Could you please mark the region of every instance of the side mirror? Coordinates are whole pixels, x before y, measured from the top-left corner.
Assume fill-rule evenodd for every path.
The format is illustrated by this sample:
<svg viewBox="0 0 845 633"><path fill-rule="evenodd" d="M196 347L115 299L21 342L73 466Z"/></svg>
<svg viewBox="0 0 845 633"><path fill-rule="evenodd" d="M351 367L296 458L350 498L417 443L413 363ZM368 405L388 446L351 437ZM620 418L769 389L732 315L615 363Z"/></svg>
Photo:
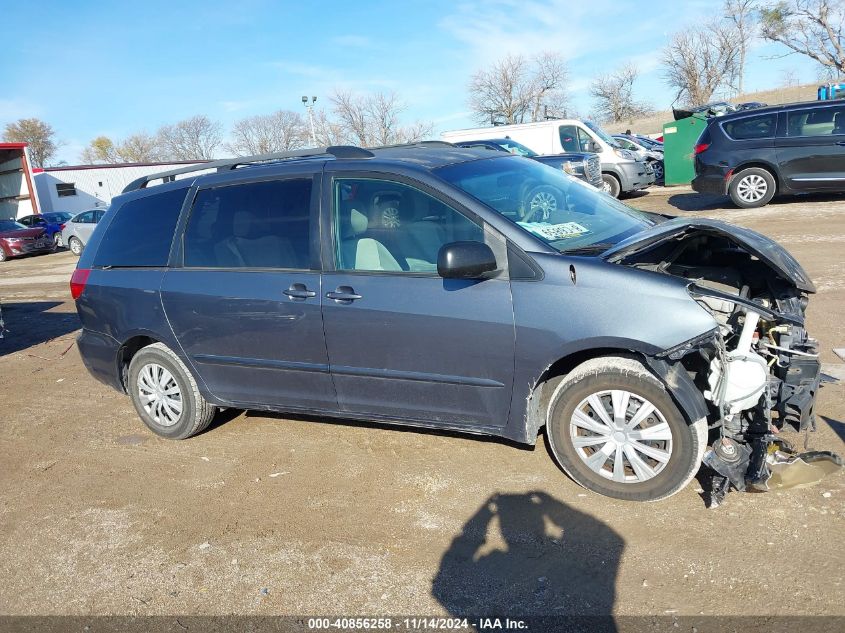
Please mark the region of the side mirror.
<svg viewBox="0 0 845 633"><path fill-rule="evenodd" d="M600 153L602 152L602 148L600 144L592 140L591 145L591 151L595 153Z"/></svg>
<svg viewBox="0 0 845 633"><path fill-rule="evenodd" d="M493 250L485 243L474 241L458 241L445 244L439 249L437 265L438 274L443 278L464 279L477 279L490 272L496 271L498 267Z"/></svg>

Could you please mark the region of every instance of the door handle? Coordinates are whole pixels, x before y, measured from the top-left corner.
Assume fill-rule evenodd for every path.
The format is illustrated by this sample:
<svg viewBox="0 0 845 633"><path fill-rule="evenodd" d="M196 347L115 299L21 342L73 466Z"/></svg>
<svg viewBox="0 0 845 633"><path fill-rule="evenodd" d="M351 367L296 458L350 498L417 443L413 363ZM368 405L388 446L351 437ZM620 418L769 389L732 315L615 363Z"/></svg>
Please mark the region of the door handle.
<svg viewBox="0 0 845 633"><path fill-rule="evenodd" d="M355 300L363 298L362 296L355 293L353 289L349 286L339 286L335 291L326 293L326 297L335 301L338 303L348 304Z"/></svg>
<svg viewBox="0 0 845 633"><path fill-rule="evenodd" d="M295 283L282 293L293 299L302 300L315 297L317 292L308 290L304 283Z"/></svg>
<svg viewBox="0 0 845 633"><path fill-rule="evenodd" d="M840 141L836 142L836 145L841 146L845 146L845 141Z"/></svg>

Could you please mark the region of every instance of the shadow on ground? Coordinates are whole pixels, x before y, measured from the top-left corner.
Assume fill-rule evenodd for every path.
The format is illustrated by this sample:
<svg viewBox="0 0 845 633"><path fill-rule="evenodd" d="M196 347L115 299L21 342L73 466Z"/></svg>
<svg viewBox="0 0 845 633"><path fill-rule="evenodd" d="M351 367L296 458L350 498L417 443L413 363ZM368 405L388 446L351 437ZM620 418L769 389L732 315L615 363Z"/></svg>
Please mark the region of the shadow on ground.
<svg viewBox="0 0 845 633"><path fill-rule="evenodd" d="M540 491L521 494L498 494L489 498L465 524L444 555L432 586L432 594L449 613L457 617L492 616L589 616L603 630L614 630L610 615L614 606L616 578L624 543L620 535L601 522Z"/></svg>
<svg viewBox="0 0 845 633"><path fill-rule="evenodd" d="M845 441L845 423L831 418L823 415L819 417L821 417L841 440Z"/></svg>
<svg viewBox="0 0 845 633"><path fill-rule="evenodd" d="M0 319L4 323L0 329L0 356L11 354L71 333L81 326L76 312L54 312L50 311L63 303L56 301L43 301L41 302L22 302L0 303Z"/></svg>

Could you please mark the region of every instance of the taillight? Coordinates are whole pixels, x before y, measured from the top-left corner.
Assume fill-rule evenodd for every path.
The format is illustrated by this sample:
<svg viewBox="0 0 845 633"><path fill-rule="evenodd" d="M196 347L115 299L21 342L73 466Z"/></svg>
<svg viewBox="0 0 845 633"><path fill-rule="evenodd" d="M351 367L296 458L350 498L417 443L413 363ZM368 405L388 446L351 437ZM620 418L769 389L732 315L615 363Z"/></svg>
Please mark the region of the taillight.
<svg viewBox="0 0 845 633"><path fill-rule="evenodd" d="M710 144L708 143L700 143L695 145L694 150L694 154L697 155L705 151L709 148Z"/></svg>
<svg viewBox="0 0 845 633"><path fill-rule="evenodd" d="M71 276L70 285L71 296L74 300L78 299L84 291L89 276L91 271L90 269L84 269L76 268Z"/></svg>
<svg viewBox="0 0 845 633"><path fill-rule="evenodd" d="M65 224L63 223L61 224L59 224L58 230L61 231L65 228Z"/></svg>

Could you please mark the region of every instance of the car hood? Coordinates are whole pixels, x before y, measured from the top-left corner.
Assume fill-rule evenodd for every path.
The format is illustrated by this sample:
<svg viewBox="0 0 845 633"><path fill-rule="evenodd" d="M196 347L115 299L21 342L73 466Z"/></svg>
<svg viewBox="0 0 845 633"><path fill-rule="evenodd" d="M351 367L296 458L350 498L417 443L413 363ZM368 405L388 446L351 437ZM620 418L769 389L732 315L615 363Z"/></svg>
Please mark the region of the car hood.
<svg viewBox="0 0 845 633"><path fill-rule="evenodd" d="M0 231L0 238L34 238L44 234L44 228L30 228L28 229L22 229L7 231Z"/></svg>
<svg viewBox="0 0 845 633"><path fill-rule="evenodd" d="M773 240L755 231L720 221L705 218L692 220L684 218L676 218L661 223L623 240L601 255L604 260L616 263L635 253L641 252L671 240L683 239L698 232L717 235L727 238L766 264L782 277L791 282L799 289L811 293L817 292L815 286L803 268L789 252Z"/></svg>

